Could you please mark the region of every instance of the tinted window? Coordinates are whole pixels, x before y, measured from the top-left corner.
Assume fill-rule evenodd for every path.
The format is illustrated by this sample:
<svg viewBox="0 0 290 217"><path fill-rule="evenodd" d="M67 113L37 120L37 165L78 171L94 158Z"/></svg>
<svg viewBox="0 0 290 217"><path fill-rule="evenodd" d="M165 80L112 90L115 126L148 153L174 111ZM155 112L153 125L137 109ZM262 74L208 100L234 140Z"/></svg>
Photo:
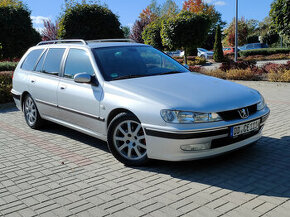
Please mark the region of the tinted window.
<svg viewBox="0 0 290 217"><path fill-rule="evenodd" d="M43 51L43 49L38 49L36 50L32 50L28 55L22 64L21 68L25 70L29 70L31 71L33 70L36 63L39 57Z"/></svg>
<svg viewBox="0 0 290 217"><path fill-rule="evenodd" d="M47 51L44 53L43 54L40 59L35 69L35 71L41 72L42 70L43 65L45 57L46 57Z"/></svg>
<svg viewBox="0 0 290 217"><path fill-rule="evenodd" d="M42 72L47 73L54 74L58 74L60 71L60 66L63 54L64 54L65 49L63 48L50 48L46 56L44 65L43 66Z"/></svg>
<svg viewBox="0 0 290 217"><path fill-rule="evenodd" d="M105 80L112 80L130 76L150 76L172 72L173 73L183 72L187 72L187 69L174 60L163 53L151 47L139 46L126 46L121 47L99 48L93 49L95 56L96 60Z"/></svg>
<svg viewBox="0 0 290 217"><path fill-rule="evenodd" d="M92 66L88 55L86 51L85 50L77 49L70 49L66 62L65 66L64 77L73 78L75 74L80 73L87 73L91 75L94 75L94 71Z"/></svg>

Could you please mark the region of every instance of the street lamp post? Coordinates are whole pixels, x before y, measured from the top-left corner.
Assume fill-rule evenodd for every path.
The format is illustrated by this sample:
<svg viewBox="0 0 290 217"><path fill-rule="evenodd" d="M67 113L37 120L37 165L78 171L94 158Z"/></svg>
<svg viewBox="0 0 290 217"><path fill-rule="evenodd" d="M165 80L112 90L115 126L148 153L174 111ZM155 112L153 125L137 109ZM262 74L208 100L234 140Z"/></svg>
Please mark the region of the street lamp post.
<svg viewBox="0 0 290 217"><path fill-rule="evenodd" d="M237 62L238 54L238 0L236 0L236 12L235 27L235 62Z"/></svg>

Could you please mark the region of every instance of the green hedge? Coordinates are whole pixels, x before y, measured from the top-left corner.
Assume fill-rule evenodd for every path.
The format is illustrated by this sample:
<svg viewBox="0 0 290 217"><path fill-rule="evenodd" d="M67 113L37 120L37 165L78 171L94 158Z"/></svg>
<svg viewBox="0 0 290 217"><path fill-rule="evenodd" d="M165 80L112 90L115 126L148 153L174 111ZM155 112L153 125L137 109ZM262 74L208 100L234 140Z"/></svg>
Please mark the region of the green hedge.
<svg viewBox="0 0 290 217"><path fill-rule="evenodd" d="M12 88L12 72L8 72L2 73L0 71L0 103L7 103L12 101L13 100L12 95L10 92Z"/></svg>
<svg viewBox="0 0 290 217"><path fill-rule="evenodd" d="M258 49L250 50L240 51L239 54L240 56L244 57L256 55L264 55L281 54L289 54L290 52L290 48L264 48L262 49Z"/></svg>
<svg viewBox="0 0 290 217"><path fill-rule="evenodd" d="M18 63L19 62L12 62L6 61L4 62L0 62L0 71L14 71Z"/></svg>

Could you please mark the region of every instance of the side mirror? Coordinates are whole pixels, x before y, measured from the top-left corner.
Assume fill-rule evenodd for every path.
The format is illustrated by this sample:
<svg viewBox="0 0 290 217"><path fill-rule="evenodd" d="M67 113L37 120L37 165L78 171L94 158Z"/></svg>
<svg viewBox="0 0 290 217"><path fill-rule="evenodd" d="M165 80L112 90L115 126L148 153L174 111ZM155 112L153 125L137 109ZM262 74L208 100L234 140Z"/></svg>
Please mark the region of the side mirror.
<svg viewBox="0 0 290 217"><path fill-rule="evenodd" d="M189 66L186 64L184 64L184 67L188 69L189 69Z"/></svg>
<svg viewBox="0 0 290 217"><path fill-rule="evenodd" d="M74 76L74 81L77 83L91 83L92 79L92 76L86 73L79 73L75 75Z"/></svg>

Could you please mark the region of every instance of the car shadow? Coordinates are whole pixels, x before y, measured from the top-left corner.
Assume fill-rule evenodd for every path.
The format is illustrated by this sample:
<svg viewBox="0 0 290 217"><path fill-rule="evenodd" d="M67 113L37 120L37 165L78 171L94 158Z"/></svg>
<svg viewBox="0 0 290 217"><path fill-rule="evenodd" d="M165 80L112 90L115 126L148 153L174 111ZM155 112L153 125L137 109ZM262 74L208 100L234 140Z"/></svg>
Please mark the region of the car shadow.
<svg viewBox="0 0 290 217"><path fill-rule="evenodd" d="M161 174L165 174L177 179L204 184L234 191L260 195L282 197L290 198L290 136L285 136L280 139L269 137L262 137L257 143L235 151L217 157L200 160L179 162L171 162L154 160L149 166L143 167L136 167L134 168L143 171L148 171ZM97 148L109 152L106 143L95 138L56 124L51 123L41 131L62 135L69 138Z"/></svg>
<svg viewBox="0 0 290 217"><path fill-rule="evenodd" d="M262 137L257 143L221 156L201 160L182 162L177 162L155 161L151 167L146 167L138 168L141 170L154 172L169 175L174 178L191 182L196 182L229 190L259 195L282 197L290 198L290 136L285 136L280 139L268 137Z"/></svg>

